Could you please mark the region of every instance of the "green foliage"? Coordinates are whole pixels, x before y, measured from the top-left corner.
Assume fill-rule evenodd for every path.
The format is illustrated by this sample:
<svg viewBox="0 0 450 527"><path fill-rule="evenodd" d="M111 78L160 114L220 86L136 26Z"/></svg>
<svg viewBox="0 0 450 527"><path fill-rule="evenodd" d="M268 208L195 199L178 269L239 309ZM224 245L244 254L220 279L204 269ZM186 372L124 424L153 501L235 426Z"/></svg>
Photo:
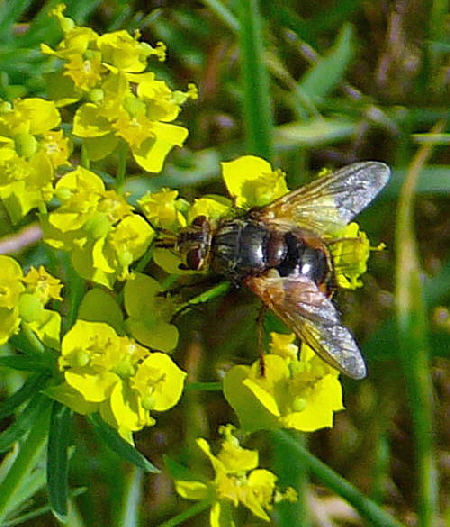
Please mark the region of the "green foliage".
<svg viewBox="0 0 450 527"><path fill-rule="evenodd" d="M175 525L268 525L285 527L344 524L430 527L450 520L449 487L444 471L449 439L444 425L450 408L448 363L450 346L449 161L448 7L445 2L389 4L348 0L333 3L225 0L165 2L67 0L67 12L49 16L59 2L23 0L0 4L0 253L0 273L1 403L0 451L6 454L0 468L0 524L49 525L49 512L65 524L110 525ZM282 392L261 387L255 360L262 346L268 348L270 331L287 331L272 314L262 318L251 294L227 281L201 286L202 276L178 269L183 256L169 251L179 231L200 214L217 220L239 207L261 206L286 191L285 171L289 189L307 181L320 169L368 159L386 162L393 170L389 186L360 219L375 245L384 241L386 250L373 253L363 288L343 297L344 318L355 333L370 367L367 381L343 383L345 411L334 415L335 428L310 433L304 438L276 429L286 417L276 408L295 376L277 356L284 374ZM238 438L227 434L231 457L214 446L218 427L228 422L238 423L239 412L253 412L240 420L254 433ZM267 160L259 182L253 183L250 164L232 165L231 160L256 153ZM224 380L238 417L223 399L222 380L233 367L242 373L239 388ZM323 490L353 507L337 518ZM297 489L298 502L275 502L290 487ZM79 40L68 39L69 16L80 28ZM258 451L262 469L237 454ZM315 404L312 378L310 393L289 403ZM263 426L253 407L266 414L271 426ZM38 223L47 242L31 236ZM197 501L181 500L170 481L178 481L181 496ZM263 319L264 334L259 339L256 318ZM127 30L117 41L106 34ZM73 52L87 61L78 68ZM225 163L225 182L220 175L220 162ZM265 479L251 481L251 470ZM184 369L189 375L184 391Z"/></svg>

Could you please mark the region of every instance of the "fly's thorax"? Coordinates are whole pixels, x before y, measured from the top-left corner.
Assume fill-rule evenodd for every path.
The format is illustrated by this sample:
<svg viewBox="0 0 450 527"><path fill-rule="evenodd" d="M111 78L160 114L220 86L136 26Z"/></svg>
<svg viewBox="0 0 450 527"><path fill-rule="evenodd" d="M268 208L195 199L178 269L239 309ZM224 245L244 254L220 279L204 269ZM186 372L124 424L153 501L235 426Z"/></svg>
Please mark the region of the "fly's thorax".
<svg viewBox="0 0 450 527"><path fill-rule="evenodd" d="M242 279L247 275L255 275L260 274L266 270L279 264L285 256L287 248L282 234L251 218L242 218L240 219L227 220L220 223L212 238L211 253L211 266L216 272L224 274L234 280Z"/></svg>
<svg viewBox="0 0 450 527"><path fill-rule="evenodd" d="M190 226L181 230L178 236L177 244L177 248L180 254L182 262L180 268L187 270L201 271L207 267L211 242L212 228L208 220L205 216L200 216L195 218Z"/></svg>

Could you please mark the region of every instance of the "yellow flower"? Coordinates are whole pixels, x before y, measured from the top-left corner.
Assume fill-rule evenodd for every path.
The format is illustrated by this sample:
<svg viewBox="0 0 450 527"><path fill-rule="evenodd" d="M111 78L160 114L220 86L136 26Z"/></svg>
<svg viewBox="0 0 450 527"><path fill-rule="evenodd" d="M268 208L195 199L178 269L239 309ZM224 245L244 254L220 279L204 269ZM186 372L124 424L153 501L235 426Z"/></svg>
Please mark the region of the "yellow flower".
<svg viewBox="0 0 450 527"><path fill-rule="evenodd" d="M181 395L186 375L186 373L180 370L168 355L161 353L152 353L139 364L131 384L132 388L136 390L141 398L143 407L148 410L163 411L167 410L177 404Z"/></svg>
<svg viewBox="0 0 450 527"><path fill-rule="evenodd" d="M83 138L83 145L91 160L99 160L111 153L118 147L121 138L126 142L136 162L148 172L159 172L167 155L174 146L181 146L188 135L188 129L170 123L178 117L181 105L188 99L198 97L195 89L191 84L186 92L172 91L164 81L156 79L154 73L145 71L148 57L155 54L159 60L164 60L165 46L159 43L155 48L139 41L139 31L133 36L122 30L99 36L91 28L76 27L70 19L63 17L63 7L53 11L53 15L60 21L65 36L55 50L43 44L41 48L43 53L56 56L64 61L64 72L56 71L47 75L48 91L59 107L83 99L87 100L76 111L73 124L73 135Z"/></svg>
<svg viewBox="0 0 450 527"><path fill-rule="evenodd" d="M233 429L230 425L222 428L221 433L225 436L222 446L217 456L213 454L206 440L201 438L197 439L197 444L210 461L215 471L215 479L206 483L197 481L175 481L176 491L185 499L207 499L211 500L210 523L211 527L230 527L234 525L232 515L231 506L237 507L241 504L246 507L256 516L266 521L271 521L267 511L271 511L273 502L285 499L296 501L296 492L290 488L284 493L279 492L276 487L277 477L270 471L257 468L259 463L259 455L257 451L249 450L242 447L233 435Z"/></svg>
<svg viewBox="0 0 450 527"><path fill-rule="evenodd" d="M361 231L357 223L352 222L343 229L335 234L336 242L332 241L329 245L333 260L337 285L343 288L350 289L355 289L363 285L360 276L367 271L367 263L371 247L369 240L365 232Z"/></svg>
<svg viewBox="0 0 450 527"><path fill-rule="evenodd" d="M97 44L102 56L102 61L122 71L131 72L140 72L144 70L146 66L148 56L157 53L149 44L138 42L139 32L133 37L124 30L121 30L100 36L97 41Z"/></svg>
<svg viewBox="0 0 450 527"><path fill-rule="evenodd" d="M133 280L127 280L125 287L125 306L128 316L126 320L126 326L129 331L138 341L147 346L167 352L171 351L176 347L178 340L178 328L169 322L176 310L176 305L172 300L161 295L163 290L161 286L155 279L141 273L135 273Z"/></svg>
<svg viewBox="0 0 450 527"><path fill-rule="evenodd" d="M101 57L100 53L91 53L89 58L84 58L82 55L78 54L71 55L65 65L64 75L69 77L77 88L84 91L88 91L96 86L100 83L102 70Z"/></svg>
<svg viewBox="0 0 450 527"><path fill-rule="evenodd" d="M53 198L54 158L47 153L46 144L49 134L58 133L51 129L60 125L61 119L59 112L52 101L47 101L40 99L26 99L15 101L13 108L9 103L2 104L0 110L0 196L14 224L26 215L33 208L44 208L46 202Z"/></svg>
<svg viewBox="0 0 450 527"><path fill-rule="evenodd" d="M182 212L187 209L188 205L186 201L179 199L177 190L163 189L161 191L155 192L147 192L138 202L145 216L153 226L159 227L165 230L174 232L178 231L181 227L185 227L187 223L185 218Z"/></svg>
<svg viewBox="0 0 450 527"><path fill-rule="evenodd" d="M190 208L188 214L188 220L190 224L196 217L203 216L213 220L217 220L230 214L232 210L232 202L227 198L219 196L211 196L203 198L196 199Z"/></svg>
<svg viewBox="0 0 450 527"><path fill-rule="evenodd" d="M0 255L0 267L2 275L2 279L0 283L0 345L6 343L10 337L17 332L20 322L18 305L20 295L24 292L24 287L22 283L23 274L20 265L12 258L8 256Z"/></svg>
<svg viewBox="0 0 450 527"><path fill-rule="evenodd" d="M153 239L153 229L143 218L133 213L133 209L123 196L118 195L116 191L106 190L102 181L97 175L79 166L75 171L64 175L56 185L56 194L62 205L53 211L44 222L45 241L52 246L70 251L74 267L81 276L111 288L117 280L125 280L131 276L129 266L144 254Z"/></svg>
<svg viewBox="0 0 450 527"><path fill-rule="evenodd" d="M55 169L63 165L70 165L69 161L68 159L71 153L71 147L68 138L64 137L62 129L57 131L48 131L43 134L43 140L41 147L49 157Z"/></svg>
<svg viewBox="0 0 450 527"><path fill-rule="evenodd" d="M156 422L150 414L151 411L165 411L176 405L181 395L186 374L179 369L168 356L162 353L153 353L126 337L119 337L111 327L104 323L79 320L63 338L59 366L64 375L65 382L46 391L49 395L82 414L97 412L127 440L132 442L132 433L146 426L151 426Z"/></svg>
<svg viewBox="0 0 450 527"><path fill-rule="evenodd" d="M39 270L32 266L22 281L26 284L28 292L37 296L44 306L50 299L62 300L60 293L63 286L59 280L55 278L45 270L44 266L40 265Z"/></svg>
<svg viewBox="0 0 450 527"><path fill-rule="evenodd" d="M235 365L226 375L224 381L224 395L238 415L242 428L247 431L285 427L292 428L303 431L312 431L333 425L333 414L342 408L342 388L338 379L339 373L320 358L307 346L303 344L300 359L295 357L292 339L284 339L284 350L280 350L280 338L272 333L272 350L277 351L264 357L265 369L263 377L259 361L250 366Z"/></svg>
<svg viewBox="0 0 450 527"><path fill-rule="evenodd" d="M282 196L288 192L284 174L279 171L273 171L271 165L266 161L259 157L247 155L228 163L222 163L223 175L229 194L233 197L236 206L244 209L263 206Z"/></svg>

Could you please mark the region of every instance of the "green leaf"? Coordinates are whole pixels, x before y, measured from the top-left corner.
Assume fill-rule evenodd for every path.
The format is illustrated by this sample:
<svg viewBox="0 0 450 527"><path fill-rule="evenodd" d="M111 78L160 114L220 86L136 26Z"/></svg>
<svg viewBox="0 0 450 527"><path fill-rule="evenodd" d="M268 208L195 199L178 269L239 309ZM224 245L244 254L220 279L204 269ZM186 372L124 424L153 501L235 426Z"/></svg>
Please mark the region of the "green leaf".
<svg viewBox="0 0 450 527"><path fill-rule="evenodd" d="M49 374L45 373L40 373L31 376L27 379L20 389L7 399L0 404L0 419L10 415L22 404L29 399L35 394L40 391L46 386Z"/></svg>
<svg viewBox="0 0 450 527"><path fill-rule="evenodd" d="M32 372L42 372L51 370L53 366L53 362L48 355L43 355L40 357L33 357L22 355L10 355L6 356L0 357L0 366L6 367L17 370L21 371Z"/></svg>
<svg viewBox="0 0 450 527"><path fill-rule="evenodd" d="M51 416L48 443L47 452L47 480L50 504L55 515L62 522L66 521L68 513L68 467L69 463L68 454L68 447L70 442L71 436L70 426L72 421L72 411L58 402L54 402Z"/></svg>
<svg viewBox="0 0 450 527"><path fill-rule="evenodd" d="M246 148L247 153L261 156L270 161L271 157L272 118L271 103L269 87L269 78L264 59L264 45L262 27L262 20L259 10L259 0L248 0L237 2L240 27L240 44L243 99L243 120L245 128Z"/></svg>
<svg viewBox="0 0 450 527"><path fill-rule="evenodd" d="M167 455L164 455L163 458L165 466L172 480L187 481L203 481L204 478L199 477L193 474L193 473L190 469L174 460L174 459Z"/></svg>
<svg viewBox="0 0 450 527"><path fill-rule="evenodd" d="M116 430L103 421L98 414L90 414L88 417L90 422L99 438L120 457L130 463L147 472L152 472L154 473L161 472L130 444L119 435Z"/></svg>
<svg viewBox="0 0 450 527"><path fill-rule="evenodd" d="M402 523L398 521L387 513L377 504L362 493L350 483L335 472L327 465L313 455L303 446L291 434L281 430L271 432L278 442L278 446L284 448L290 453L290 457L300 463L319 479L325 486L350 503L372 527L404 527Z"/></svg>
<svg viewBox="0 0 450 527"><path fill-rule="evenodd" d="M318 103L327 97L330 93L343 79L345 71L353 56L354 48L352 41L352 26L349 24L344 24L340 33L334 45L329 52L325 55L304 75L297 88L300 93L302 98L306 97L313 103Z"/></svg>
<svg viewBox="0 0 450 527"><path fill-rule="evenodd" d="M38 392L30 401L28 405L18 416L15 422L10 427L0 434L0 452L4 452L8 450L14 442L21 440L23 437L33 425L39 417L44 408L49 404L49 399L44 395Z"/></svg>
<svg viewBox="0 0 450 527"><path fill-rule="evenodd" d="M349 138L354 134L356 126L355 122L349 119L339 118L318 118L300 122L295 122L280 126L275 129L274 140L277 149L289 147L315 146L334 143Z"/></svg>
<svg viewBox="0 0 450 527"><path fill-rule="evenodd" d="M113 327L117 333L122 334L123 332L123 314L112 294L104 290L96 288L89 291L84 296L79 309L78 318L89 321L98 322L104 322Z"/></svg>

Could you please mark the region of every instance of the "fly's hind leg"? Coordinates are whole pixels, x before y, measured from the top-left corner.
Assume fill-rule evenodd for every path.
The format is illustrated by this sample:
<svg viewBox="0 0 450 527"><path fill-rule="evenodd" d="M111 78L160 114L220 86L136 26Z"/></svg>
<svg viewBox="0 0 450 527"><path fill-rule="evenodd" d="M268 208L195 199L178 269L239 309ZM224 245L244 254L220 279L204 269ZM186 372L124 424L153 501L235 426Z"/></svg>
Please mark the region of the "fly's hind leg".
<svg viewBox="0 0 450 527"><path fill-rule="evenodd" d="M260 356L260 373L261 377L265 377L265 363L264 354L265 356L264 347L264 320L268 309L265 304L261 304L260 312L257 319L258 329L258 345Z"/></svg>

